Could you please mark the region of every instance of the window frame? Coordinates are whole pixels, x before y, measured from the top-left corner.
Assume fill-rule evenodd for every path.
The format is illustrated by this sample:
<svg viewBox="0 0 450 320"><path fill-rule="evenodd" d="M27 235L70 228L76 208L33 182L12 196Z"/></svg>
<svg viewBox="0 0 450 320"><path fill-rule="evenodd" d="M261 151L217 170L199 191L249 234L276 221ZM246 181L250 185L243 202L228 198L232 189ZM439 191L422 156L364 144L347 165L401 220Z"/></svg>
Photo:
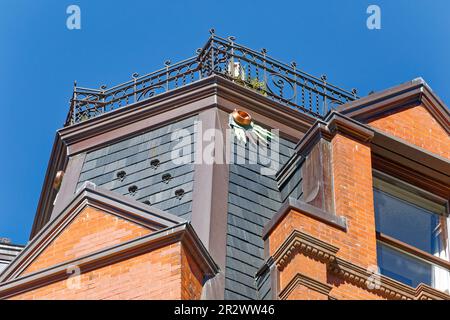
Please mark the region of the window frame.
<svg viewBox="0 0 450 320"><path fill-rule="evenodd" d="M376 239L380 244L388 246L395 250L426 262L432 265L436 265L447 270L450 274L450 238L447 238L447 257L449 260L439 257L415 247L402 241L387 235L377 230L376 231ZM444 206L444 212L440 213L433 213L436 214L446 216L446 228L450 228L450 222L449 204L448 200L411 184L401 179L399 179L391 175L375 169L373 169L373 180L377 179L394 186L416 194L432 202L434 202L441 206ZM376 188L383 192L383 190L376 186L374 181L373 184L373 188Z"/></svg>

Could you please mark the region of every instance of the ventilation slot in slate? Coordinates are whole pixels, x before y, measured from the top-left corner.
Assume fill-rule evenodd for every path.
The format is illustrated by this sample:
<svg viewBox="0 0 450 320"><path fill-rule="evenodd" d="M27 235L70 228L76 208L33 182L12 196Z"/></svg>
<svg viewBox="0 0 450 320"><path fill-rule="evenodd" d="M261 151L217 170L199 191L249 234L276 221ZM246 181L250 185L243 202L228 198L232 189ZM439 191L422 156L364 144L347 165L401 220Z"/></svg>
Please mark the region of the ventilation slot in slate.
<svg viewBox="0 0 450 320"><path fill-rule="evenodd" d="M122 170L122 171L117 172L117 174L116 175L119 180L119 181L123 181L124 180L126 176L126 172Z"/></svg>
<svg viewBox="0 0 450 320"><path fill-rule="evenodd" d="M146 200L142 202L147 205L151 205L151 202L149 200Z"/></svg>
<svg viewBox="0 0 450 320"><path fill-rule="evenodd" d="M160 163L161 162L157 159L153 159L155 160L151 160L150 164L151 166L151 168L156 169L159 167Z"/></svg>
<svg viewBox="0 0 450 320"><path fill-rule="evenodd" d="M172 178L171 174L167 173L167 174L162 175L162 181L167 184Z"/></svg>
<svg viewBox="0 0 450 320"><path fill-rule="evenodd" d="M130 194L131 195L135 195L138 189L139 188L135 185L133 185L129 187L128 190Z"/></svg>
<svg viewBox="0 0 450 320"><path fill-rule="evenodd" d="M180 200L184 195L185 193L184 189L177 189L175 192L175 194L176 198Z"/></svg>

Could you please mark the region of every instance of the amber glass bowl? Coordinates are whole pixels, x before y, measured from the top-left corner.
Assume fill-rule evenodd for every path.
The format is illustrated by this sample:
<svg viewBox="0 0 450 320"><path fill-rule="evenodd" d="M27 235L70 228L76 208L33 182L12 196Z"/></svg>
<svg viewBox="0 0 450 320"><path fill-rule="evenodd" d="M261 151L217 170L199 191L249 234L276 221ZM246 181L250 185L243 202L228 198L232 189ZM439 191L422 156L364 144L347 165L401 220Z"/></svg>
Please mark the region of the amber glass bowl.
<svg viewBox="0 0 450 320"><path fill-rule="evenodd" d="M248 126L251 124L252 120L252 119L249 113L246 112L241 110L235 109L232 114L232 116L236 123L243 126Z"/></svg>

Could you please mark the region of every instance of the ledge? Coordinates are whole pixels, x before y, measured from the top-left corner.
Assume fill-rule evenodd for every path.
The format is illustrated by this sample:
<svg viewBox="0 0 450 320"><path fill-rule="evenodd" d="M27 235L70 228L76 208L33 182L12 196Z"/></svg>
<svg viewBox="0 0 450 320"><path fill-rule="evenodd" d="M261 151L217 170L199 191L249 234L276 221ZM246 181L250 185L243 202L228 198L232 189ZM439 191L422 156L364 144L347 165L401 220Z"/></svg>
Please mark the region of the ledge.
<svg viewBox="0 0 450 320"><path fill-rule="evenodd" d="M309 289L329 297L330 292L333 288L331 285L318 281L307 276L299 273L298 272L278 295L281 300L286 300L292 293L299 284Z"/></svg>
<svg viewBox="0 0 450 320"><path fill-rule="evenodd" d="M332 111L325 120L327 123L327 128L333 137L337 133L345 134L349 136L362 142L370 142L374 135L373 130L369 127L355 120L343 115L340 112Z"/></svg>
<svg viewBox="0 0 450 320"><path fill-rule="evenodd" d="M263 230L262 238L263 237L264 241L286 215L289 211L293 209L298 211L301 213L325 223L341 230L346 231L347 227L346 219L344 217L335 215L324 211L320 209L308 204L304 202L290 197L286 201L281 208L265 226Z"/></svg>

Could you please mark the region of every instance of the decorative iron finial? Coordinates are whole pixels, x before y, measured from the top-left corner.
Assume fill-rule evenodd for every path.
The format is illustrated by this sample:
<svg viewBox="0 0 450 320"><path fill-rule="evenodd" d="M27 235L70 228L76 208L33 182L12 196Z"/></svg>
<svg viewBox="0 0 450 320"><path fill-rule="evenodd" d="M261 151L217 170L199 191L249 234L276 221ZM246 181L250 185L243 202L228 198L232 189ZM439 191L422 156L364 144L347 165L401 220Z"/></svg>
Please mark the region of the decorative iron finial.
<svg viewBox="0 0 450 320"><path fill-rule="evenodd" d="M200 54L202 52L202 48L197 48L196 50L196 54Z"/></svg>
<svg viewBox="0 0 450 320"><path fill-rule="evenodd" d="M212 29L209 29L209 33L212 35L216 34L215 33L215 29L214 28L210 28Z"/></svg>
<svg viewBox="0 0 450 320"><path fill-rule="evenodd" d="M164 64L167 68L171 63L171 61L170 60L166 60L164 63Z"/></svg>
<svg viewBox="0 0 450 320"><path fill-rule="evenodd" d="M133 78L135 79L139 77L139 74L136 72L135 71L132 75L132 79Z"/></svg>
<svg viewBox="0 0 450 320"><path fill-rule="evenodd" d="M236 37L234 36L229 36L228 39L230 42L234 42L236 39Z"/></svg>
<svg viewBox="0 0 450 320"><path fill-rule="evenodd" d="M352 88L351 92L355 97L357 94L357 89L356 88Z"/></svg>
<svg viewBox="0 0 450 320"><path fill-rule="evenodd" d="M77 81L75 79L74 82L73 86L76 87L77 85Z"/></svg>
<svg viewBox="0 0 450 320"><path fill-rule="evenodd" d="M108 86L104 84L100 86L100 89L105 90L107 87Z"/></svg>
<svg viewBox="0 0 450 320"><path fill-rule="evenodd" d="M261 51L262 54L265 55L267 54L267 49L266 48L262 48Z"/></svg>
<svg viewBox="0 0 450 320"><path fill-rule="evenodd" d="M324 81L328 80L327 79L327 74L326 76L325 74L321 76L321 80Z"/></svg>
<svg viewBox="0 0 450 320"><path fill-rule="evenodd" d="M296 69L297 65L298 64L294 61L291 62L291 67L295 69Z"/></svg>

